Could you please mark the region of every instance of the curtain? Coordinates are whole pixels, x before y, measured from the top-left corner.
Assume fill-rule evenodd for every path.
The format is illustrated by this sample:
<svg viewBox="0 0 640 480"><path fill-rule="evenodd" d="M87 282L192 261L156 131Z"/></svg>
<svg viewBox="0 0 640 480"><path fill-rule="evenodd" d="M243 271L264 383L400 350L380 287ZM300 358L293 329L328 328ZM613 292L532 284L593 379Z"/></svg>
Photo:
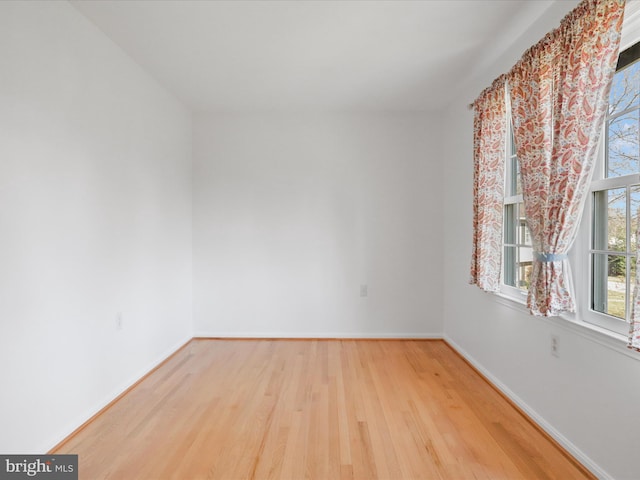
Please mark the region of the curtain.
<svg viewBox="0 0 640 480"><path fill-rule="evenodd" d="M525 211L532 238L534 254L531 283L528 298L528 306L534 315L554 316L575 310L567 253L575 238L592 174L592 169L608 103L608 96L616 66L625 0L584 0L562 22L559 28L551 32L540 42L528 50L508 75L516 151L520 165Z"/></svg>
<svg viewBox="0 0 640 480"><path fill-rule="evenodd" d="M503 75L494 81L492 85L483 91L474 103L474 140L473 221L473 235L471 276L470 283L475 284L482 289L489 292L499 291L500 286L504 184L504 165L506 150L506 129L505 76Z"/></svg>

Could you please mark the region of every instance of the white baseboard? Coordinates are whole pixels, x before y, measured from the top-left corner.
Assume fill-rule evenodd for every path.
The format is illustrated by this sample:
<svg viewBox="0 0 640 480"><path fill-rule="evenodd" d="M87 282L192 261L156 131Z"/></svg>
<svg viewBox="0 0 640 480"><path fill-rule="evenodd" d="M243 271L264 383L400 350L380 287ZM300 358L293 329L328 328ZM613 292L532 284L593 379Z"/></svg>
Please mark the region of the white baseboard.
<svg viewBox="0 0 640 480"><path fill-rule="evenodd" d="M192 337L188 336L179 341L163 352L136 373L130 376L128 380L122 383L109 394L104 397L102 401L84 412L71 422L53 439L43 444L43 448L38 452L47 452L59 444L66 439L89 420L103 409L110 403L172 355L190 341Z"/></svg>
<svg viewBox="0 0 640 480"><path fill-rule="evenodd" d="M447 343L479 371L497 388L531 418L537 425L554 439L586 468L601 480L614 480L611 476L575 445L565 437L540 415L483 366L473 357L448 336L445 334L443 338Z"/></svg>
<svg viewBox="0 0 640 480"><path fill-rule="evenodd" d="M199 331L194 333L194 338L232 338L287 339L443 339L443 333L391 333L387 332L383 333L341 332L311 332L305 333L295 332L229 332Z"/></svg>

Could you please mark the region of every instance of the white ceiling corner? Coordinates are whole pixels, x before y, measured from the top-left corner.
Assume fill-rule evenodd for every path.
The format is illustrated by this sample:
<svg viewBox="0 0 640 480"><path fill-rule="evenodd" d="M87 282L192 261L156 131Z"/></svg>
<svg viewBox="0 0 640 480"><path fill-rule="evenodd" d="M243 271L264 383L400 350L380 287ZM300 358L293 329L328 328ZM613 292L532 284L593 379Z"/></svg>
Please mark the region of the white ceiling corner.
<svg viewBox="0 0 640 480"><path fill-rule="evenodd" d="M495 54L498 34L533 21L552 1L504 0L347 1L329 0L301 1L105 0L91 1L71 0L71 4L91 21L164 86L194 111L272 111L295 110L420 111L441 109L453 98L461 81L490 54Z"/></svg>

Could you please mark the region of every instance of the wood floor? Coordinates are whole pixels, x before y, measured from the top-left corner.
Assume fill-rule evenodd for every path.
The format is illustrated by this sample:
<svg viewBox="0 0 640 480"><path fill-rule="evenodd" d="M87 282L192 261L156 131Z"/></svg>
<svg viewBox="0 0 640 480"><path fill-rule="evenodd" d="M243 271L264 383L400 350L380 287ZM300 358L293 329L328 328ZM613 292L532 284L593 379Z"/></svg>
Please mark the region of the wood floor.
<svg viewBox="0 0 640 480"><path fill-rule="evenodd" d="M79 454L80 479L175 479L180 480L203 479L365 479L568 479L593 477L536 429L443 341L367 340L193 340L162 366L54 452Z"/></svg>

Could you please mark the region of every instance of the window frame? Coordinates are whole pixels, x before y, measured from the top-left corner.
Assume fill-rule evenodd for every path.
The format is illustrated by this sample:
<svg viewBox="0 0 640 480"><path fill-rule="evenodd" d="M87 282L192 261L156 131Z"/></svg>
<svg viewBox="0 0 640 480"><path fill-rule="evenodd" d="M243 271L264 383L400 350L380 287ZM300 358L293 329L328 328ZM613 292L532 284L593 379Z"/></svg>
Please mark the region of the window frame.
<svg viewBox="0 0 640 480"><path fill-rule="evenodd" d="M594 244L594 235L596 235L596 220L594 215L595 193L618 188L626 188L626 244L624 252L611 252L626 257L626 274L631 275L629 258L633 259L636 255L630 255L630 237L635 233L631 231L629 189L636 185L640 185L640 173L614 177L606 177L608 138L608 126L609 114L607 114L601 134L597 156L595 160L593 176L590 184L578 233L574 244L569 253L569 261L573 274L575 286L576 315L562 315L590 328L594 328L609 334L627 336L629 331L629 313L628 308L632 303L630 298L633 294L633 279L625 283L631 285L625 290L627 307L625 320L597 311L593 309L594 285L593 286L594 270L593 253L608 254L609 250L596 249ZM639 42L621 51L620 57L630 50L634 49L636 54L640 53ZM626 63L619 62L617 72L634 62L626 61ZM636 61L640 61L640 55L638 55ZM618 112L613 117L624 113Z"/></svg>
<svg viewBox="0 0 640 480"><path fill-rule="evenodd" d="M640 173L625 176L606 178L605 172L607 157L607 130L609 114L607 114L600 139L593 177L589 187L589 194L585 204L581 222L574 247L569 251L569 262L574 273L573 277L577 279L575 292L577 309L576 315L562 315L566 318L581 325L611 336L621 336L626 339L629 331L629 323L610 315L593 310L592 306L593 289L592 291L593 264L591 260L593 235L595 235L594 200L594 192L615 188L626 187L640 183ZM625 7L625 14L616 73L640 59L640 2L635 3L628 2ZM634 233L630 231L630 216L627 215L626 227L628 240ZM628 290L626 295L633 295L633 288ZM627 198L627 212L629 212L629 199ZM627 305L631 304L631 299L627 298ZM626 264L629 273L629 260ZM615 114L624 115L624 111Z"/></svg>
<svg viewBox="0 0 640 480"><path fill-rule="evenodd" d="M635 187L640 187L640 173L636 173L613 177L608 177L606 173L608 158L608 143L609 139L608 128L610 118L616 118L634 111L640 111L640 107L636 106L611 114L607 113L601 134L594 170L576 242L576 250L581 261L571 263L579 266L576 270L576 276L581 279L576 290L577 311L581 321L621 335L628 335L633 292L633 278L628 278L632 271L632 261L635 261L636 255L630 248L630 239L636 233L631 231L631 205L630 200L631 190ZM593 254L621 256L625 258L625 320L593 309L595 295L596 295ZM600 192L625 188L625 197L625 251L617 251L598 248L594 245L596 233L595 195ZM620 52L616 74L633 64L640 62L640 40Z"/></svg>
<svg viewBox="0 0 640 480"><path fill-rule="evenodd" d="M629 332L628 311L626 315L627 319L623 320L608 314L597 311L592 308L594 295L592 282L594 265L592 259L592 253L607 254L608 250L593 249L592 240L595 233L594 200L595 193L616 188L628 187L640 183L640 174L633 174L622 177L608 178L594 178L590 185L579 232L570 260L575 278L581 279L576 284L575 292L578 317L584 323L596 326L617 334L625 335ZM600 173L604 173L606 141L601 141L595 166L594 177ZM633 294L632 287L626 294L626 303L630 304L629 296ZM627 236L633 233L629 231L629 214L626 218ZM615 253L628 258L627 252L615 252ZM628 259L626 271L630 272Z"/></svg>
<svg viewBox="0 0 640 480"><path fill-rule="evenodd" d="M502 240L501 244L502 254L500 288L501 294L519 303L525 304L528 294L528 289L523 289L518 285L519 279L518 269L520 265L521 248L532 248L530 243L522 242L519 229L520 207L523 203L523 194L518 192L517 186L520 174L513 136L513 125L511 119L511 111L507 91L505 91L505 100L507 104L506 114L507 122L506 130L505 153L503 215ZM514 249L514 254L506 255L507 249ZM509 218L512 221L511 230L507 231ZM512 279L507 278L507 270L511 271ZM510 209L514 210L511 216L506 213ZM511 242L507 239L509 235Z"/></svg>

